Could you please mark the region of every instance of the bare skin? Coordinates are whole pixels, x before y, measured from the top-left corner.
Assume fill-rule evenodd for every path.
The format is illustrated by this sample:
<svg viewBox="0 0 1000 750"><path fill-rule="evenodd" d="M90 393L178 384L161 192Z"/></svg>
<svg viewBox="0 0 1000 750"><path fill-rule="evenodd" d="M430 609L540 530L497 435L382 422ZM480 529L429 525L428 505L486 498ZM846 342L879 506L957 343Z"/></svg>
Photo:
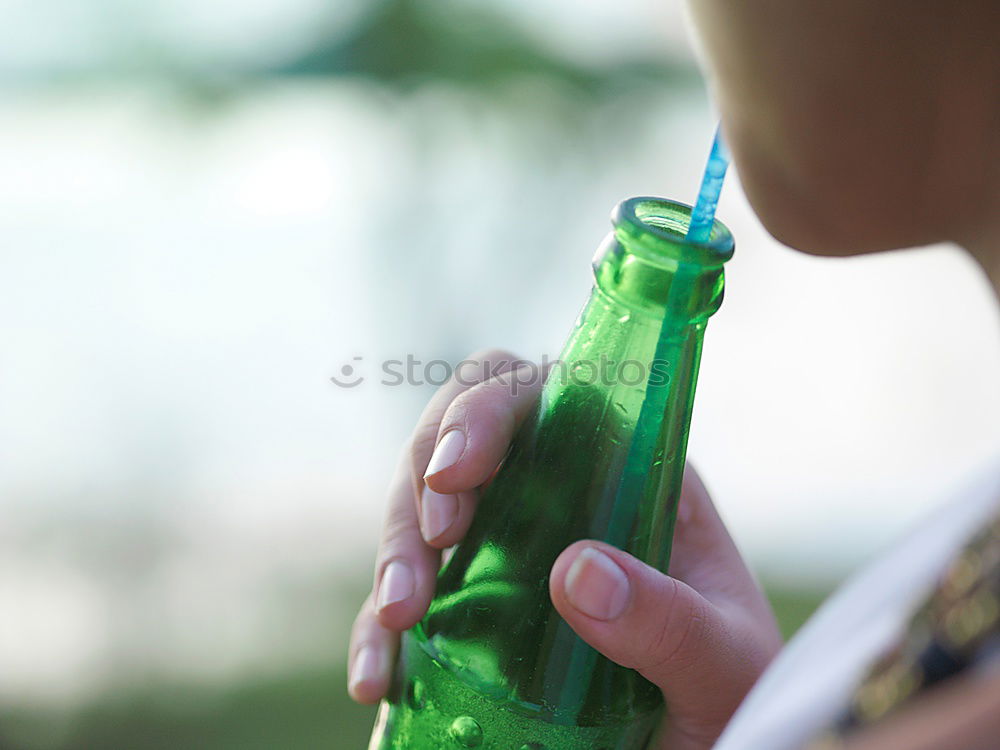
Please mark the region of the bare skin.
<svg viewBox="0 0 1000 750"><path fill-rule="evenodd" d="M969 0L946 7L926 0L691 0L691 12L704 54L705 69L723 117L723 128L752 205L771 234L797 250L824 255L849 255L950 241L964 247L982 267L1000 296L1000 53L1000 6L993 0ZM551 568L550 591L555 608L586 641L613 660L638 670L662 689L673 713L655 742L659 750L701 750L712 745L740 701L781 646L771 611L693 470L685 477L671 578L600 542L579 542L566 549ZM372 592L357 618L350 647L350 692L356 700L370 704L384 696L400 632L419 620L429 604L441 550L461 540L475 511L476 488L491 474L536 392L526 389L513 399L501 379L467 388L449 382L432 399L404 450L393 481ZM850 750L924 748L979 750L1000 736L997 681L970 676L923 697L919 708L852 739ZM443 436L458 429L464 438L460 450ZM504 352L485 352L481 360L514 359Z"/></svg>

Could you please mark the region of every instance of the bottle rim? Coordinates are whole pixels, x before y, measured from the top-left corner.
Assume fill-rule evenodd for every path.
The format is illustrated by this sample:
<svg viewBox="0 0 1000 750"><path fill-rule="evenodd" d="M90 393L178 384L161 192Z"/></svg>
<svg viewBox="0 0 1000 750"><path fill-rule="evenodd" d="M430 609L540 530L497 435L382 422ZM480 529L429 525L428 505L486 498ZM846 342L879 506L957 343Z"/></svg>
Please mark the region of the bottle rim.
<svg viewBox="0 0 1000 750"><path fill-rule="evenodd" d="M630 251L642 255L645 259L658 264L691 263L707 268L719 267L731 258L734 252L734 239L728 227L719 220L714 220L708 241L701 243L689 241L686 237L692 206L681 202L652 196L640 196L624 200L616 206L611 217L616 237Z"/></svg>

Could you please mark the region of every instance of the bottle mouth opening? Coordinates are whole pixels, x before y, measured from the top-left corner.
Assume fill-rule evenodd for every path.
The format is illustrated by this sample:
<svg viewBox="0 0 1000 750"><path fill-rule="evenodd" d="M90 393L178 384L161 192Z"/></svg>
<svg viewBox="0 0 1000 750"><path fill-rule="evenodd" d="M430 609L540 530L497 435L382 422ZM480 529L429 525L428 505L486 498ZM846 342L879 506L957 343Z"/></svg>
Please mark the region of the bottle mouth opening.
<svg viewBox="0 0 1000 750"><path fill-rule="evenodd" d="M733 256L734 242L731 232L721 221L715 220L707 242L692 242L686 238L692 207L681 202L655 197L636 197L625 200L617 206L612 215L615 234L626 247L634 252L639 252L652 262L683 263L693 263L708 268L719 267Z"/></svg>

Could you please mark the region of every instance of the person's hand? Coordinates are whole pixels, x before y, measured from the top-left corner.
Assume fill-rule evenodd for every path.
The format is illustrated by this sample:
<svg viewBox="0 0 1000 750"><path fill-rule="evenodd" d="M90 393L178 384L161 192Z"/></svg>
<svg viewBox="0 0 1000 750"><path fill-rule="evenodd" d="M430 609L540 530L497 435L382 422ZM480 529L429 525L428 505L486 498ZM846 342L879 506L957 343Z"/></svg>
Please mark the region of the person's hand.
<svg viewBox="0 0 1000 750"><path fill-rule="evenodd" d="M578 541L567 548L552 565L550 595L558 612L584 640L615 662L638 671L662 690L670 711L654 746L666 750L691 750L710 747L740 702L782 643L770 607L727 532L698 476L689 467L684 476L669 577L618 549L597 541ZM356 701L373 704L386 694L400 634L422 618L432 598L441 550L458 542L467 531L475 510L478 488L490 477L505 453L517 425L534 405L542 382L540 377L530 386L510 388L510 378L525 382L524 370L509 369L517 360L509 353L492 351L470 357L496 374L483 380L484 367L470 365L435 394L419 419L391 482L389 504L376 563L374 586L355 621L349 653L349 691Z"/></svg>

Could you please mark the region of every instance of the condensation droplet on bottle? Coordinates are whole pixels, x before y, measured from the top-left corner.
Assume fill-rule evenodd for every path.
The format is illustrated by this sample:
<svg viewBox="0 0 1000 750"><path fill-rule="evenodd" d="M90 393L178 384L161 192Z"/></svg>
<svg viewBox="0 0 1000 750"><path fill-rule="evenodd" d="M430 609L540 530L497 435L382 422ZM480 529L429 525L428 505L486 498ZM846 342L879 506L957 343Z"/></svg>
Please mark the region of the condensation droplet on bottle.
<svg viewBox="0 0 1000 750"><path fill-rule="evenodd" d="M544 744L537 742L529 742L522 745L519 750L547 750Z"/></svg>
<svg viewBox="0 0 1000 750"><path fill-rule="evenodd" d="M410 683L407 690L407 700L411 708L418 711L424 707L426 700L426 690L424 684L419 678L415 677Z"/></svg>
<svg viewBox="0 0 1000 750"><path fill-rule="evenodd" d="M476 720L468 716L460 716L453 721L450 728L450 733L453 739L462 747L473 748L478 746L482 743L483 737L482 728Z"/></svg>
<svg viewBox="0 0 1000 750"><path fill-rule="evenodd" d="M623 324L629 321L630 319L630 314L626 313L626 314L619 318L618 322Z"/></svg>

